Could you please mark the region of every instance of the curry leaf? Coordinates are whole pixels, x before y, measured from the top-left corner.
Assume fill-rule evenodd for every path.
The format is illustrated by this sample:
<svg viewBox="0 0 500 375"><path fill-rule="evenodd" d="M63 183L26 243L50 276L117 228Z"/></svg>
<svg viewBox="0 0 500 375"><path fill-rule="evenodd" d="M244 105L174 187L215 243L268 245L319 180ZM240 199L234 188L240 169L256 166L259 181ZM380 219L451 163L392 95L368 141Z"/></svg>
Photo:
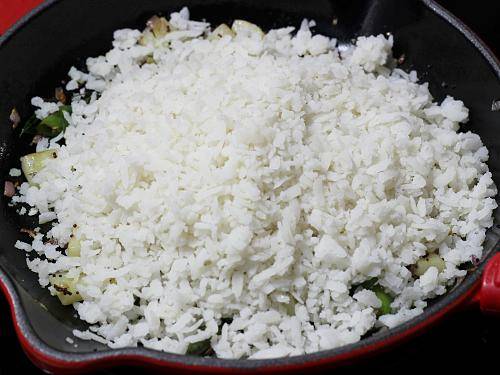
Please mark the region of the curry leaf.
<svg viewBox="0 0 500 375"><path fill-rule="evenodd" d="M36 132L36 127L39 122L39 121L35 115L33 113L33 115L29 117L29 118L26 122L21 130L20 134L21 136L25 134L35 134Z"/></svg>
<svg viewBox="0 0 500 375"><path fill-rule="evenodd" d="M207 339L202 341L191 343L189 344L187 349L186 354L193 355L201 356L210 354L211 348L211 339Z"/></svg>
<svg viewBox="0 0 500 375"><path fill-rule="evenodd" d="M37 119L37 118L34 114L27 120L22 129L20 135L29 134L35 134L44 136L51 137L55 136L64 131L68 124L68 123L64 116L64 112L71 113L71 105L65 105L60 107L59 106L59 110L49 115L41 121Z"/></svg>
<svg viewBox="0 0 500 375"><path fill-rule="evenodd" d="M51 114L45 118L37 125L36 129L38 134L46 136L55 136L64 131L68 124L67 120L64 117L64 112L71 113L71 106L66 105L60 107L58 111Z"/></svg>

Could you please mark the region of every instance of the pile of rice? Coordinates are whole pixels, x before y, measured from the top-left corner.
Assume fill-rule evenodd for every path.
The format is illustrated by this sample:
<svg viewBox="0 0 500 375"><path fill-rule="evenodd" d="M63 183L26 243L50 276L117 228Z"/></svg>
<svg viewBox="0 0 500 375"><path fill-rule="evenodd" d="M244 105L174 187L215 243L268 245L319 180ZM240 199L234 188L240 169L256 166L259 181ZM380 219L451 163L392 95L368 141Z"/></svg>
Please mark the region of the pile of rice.
<svg viewBox="0 0 500 375"><path fill-rule="evenodd" d="M273 30L264 35L244 31L233 37L208 38L209 23L190 21L187 8L169 17L174 31L144 46L138 43L141 31L126 29L114 32L113 48L103 56L87 59L88 74L72 68L67 90L95 90L89 102L75 95L62 147L58 138L39 142L36 150L58 149L57 156L33 179L34 185L22 184L13 202L25 202L37 209L41 223L54 220L46 239L39 233L31 244L17 242L17 247L39 253L27 266L39 275L40 284L47 287L49 275L61 270L81 277L78 289L85 301L73 304L80 318L92 325L88 332L74 332L80 337L98 340L114 348L137 345L183 354L190 343L209 339L218 358L264 358L303 354L356 342L373 327L393 327L423 312L427 299L441 295L467 272L458 266L481 256L485 230L491 226L496 190L486 163L489 154L476 133L458 131L460 122L467 122L468 112L461 101L448 97L440 104L434 102L426 84L418 84L416 74L390 68L392 36L359 37L354 47L339 52L334 39L310 33L314 23L305 21L296 33L292 27ZM373 277L393 296L392 313L376 317L380 302L373 291L358 286ZM442 272L432 266L419 278L409 270L418 259L436 251L447 264ZM81 241L81 257L68 257L58 249L68 242L74 226ZM58 106L34 97L39 119L56 110ZM149 55L155 62L143 63Z"/></svg>

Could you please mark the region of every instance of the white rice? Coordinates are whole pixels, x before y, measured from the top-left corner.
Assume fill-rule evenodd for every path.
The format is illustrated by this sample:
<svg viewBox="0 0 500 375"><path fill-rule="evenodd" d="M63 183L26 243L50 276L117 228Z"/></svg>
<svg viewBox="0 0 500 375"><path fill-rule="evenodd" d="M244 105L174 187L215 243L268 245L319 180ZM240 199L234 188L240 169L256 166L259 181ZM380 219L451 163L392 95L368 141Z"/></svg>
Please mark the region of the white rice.
<svg viewBox="0 0 500 375"><path fill-rule="evenodd" d="M36 238L32 245L17 242L16 248L36 251L50 259L29 260L29 267L39 274L41 286L48 285L48 275L62 269L73 275L82 274L79 290L85 301L73 304L81 319L93 325L90 332L75 332L78 337L100 341L112 347L142 346L182 354L190 343L210 338L218 358L264 358L302 354L353 343L374 327L393 327L423 312L428 299L442 294L467 272L457 267L475 257L480 258L486 228L491 227L496 190L486 164L488 151L474 132L457 132L460 122L467 122L468 112L461 101L448 97L440 104L434 102L426 84L417 83L417 74L390 68L392 37L359 37L356 46L339 53L334 40L312 34L306 21L295 35L292 27L270 31L262 38L253 33L207 41L208 23L189 21L187 8L169 20L178 29L146 47L136 44L141 32L127 29L115 31L113 48L103 56L87 59L88 74L71 68L68 90L84 86L102 93L88 102L74 98L64 147L48 140L36 149L59 147L58 153L34 179L35 185L23 184L14 200L35 206L42 222L58 218L48 235L64 246L77 223L76 236L81 239L81 257L56 256L54 246ZM374 277L394 296L393 313L376 317L380 302L372 291L359 287L353 296L350 289ZM408 267L430 252L438 252L447 265L442 272L431 266L422 277L414 277ZM58 107L33 98L39 116L51 113ZM141 64L150 53L157 64ZM223 317L233 319L217 333Z"/></svg>
<svg viewBox="0 0 500 375"><path fill-rule="evenodd" d="M16 168L11 168L9 172L9 176L16 177L18 177L22 175L22 171L21 170Z"/></svg>

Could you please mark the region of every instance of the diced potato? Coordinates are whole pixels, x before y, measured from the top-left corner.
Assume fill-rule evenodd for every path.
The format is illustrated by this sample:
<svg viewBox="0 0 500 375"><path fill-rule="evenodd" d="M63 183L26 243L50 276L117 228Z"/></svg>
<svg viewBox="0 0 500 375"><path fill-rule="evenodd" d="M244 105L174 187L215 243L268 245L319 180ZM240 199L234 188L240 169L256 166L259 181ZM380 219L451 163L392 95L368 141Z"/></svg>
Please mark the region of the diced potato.
<svg viewBox="0 0 500 375"><path fill-rule="evenodd" d="M21 158L21 162L22 170L27 180L31 184L33 178L39 171L43 169L47 160L52 158L56 158L57 154L55 150L48 150L39 152L26 155Z"/></svg>
<svg viewBox="0 0 500 375"><path fill-rule="evenodd" d="M77 289L77 286L79 278L78 277L74 278L67 277L66 274L61 272L49 277L49 281L56 291L55 290L55 294L59 299L62 305L68 305L72 304L83 300Z"/></svg>
<svg viewBox="0 0 500 375"><path fill-rule="evenodd" d="M145 46L152 43L153 42L155 38L152 32L148 29L146 29L142 34L139 39L138 42L140 45Z"/></svg>
<svg viewBox="0 0 500 375"><path fill-rule="evenodd" d="M68 242L66 251L66 255L67 255L71 257L78 257L80 256L81 246L81 241L74 236L73 235Z"/></svg>
<svg viewBox="0 0 500 375"><path fill-rule="evenodd" d="M422 276L429 268L433 266L437 268L440 273L445 269L445 263L443 259L437 254L431 254L423 258L418 260L415 268L413 273L417 276Z"/></svg>
<svg viewBox="0 0 500 375"><path fill-rule="evenodd" d="M154 36L152 32L148 30L144 30L138 41L141 46L145 46L152 42L154 38Z"/></svg>
<svg viewBox="0 0 500 375"><path fill-rule="evenodd" d="M291 302L285 305L285 308L288 315L293 316L295 315L295 308L296 304L295 301L291 301Z"/></svg>
<svg viewBox="0 0 500 375"><path fill-rule="evenodd" d="M153 16L147 21L147 25L148 27L152 32L155 37L158 38L165 36L171 29L171 27L168 21L163 17Z"/></svg>
<svg viewBox="0 0 500 375"><path fill-rule="evenodd" d="M156 62L154 58L152 57L154 56L148 55L145 60L145 64L155 64Z"/></svg>
<svg viewBox="0 0 500 375"><path fill-rule="evenodd" d="M142 33L138 41L139 45L145 46L154 43L156 38L160 38L164 36L172 30L170 23L163 17L153 16L147 22L147 27Z"/></svg>
<svg viewBox="0 0 500 375"><path fill-rule="evenodd" d="M231 30L236 34L241 34L245 35L256 34L262 37L264 36L264 32L256 25L252 23L242 20L235 20L232 25Z"/></svg>
<svg viewBox="0 0 500 375"><path fill-rule="evenodd" d="M225 36L235 37L235 32L229 28L229 26L225 24L221 24L216 28L212 31L208 37L209 40L213 40L221 38Z"/></svg>

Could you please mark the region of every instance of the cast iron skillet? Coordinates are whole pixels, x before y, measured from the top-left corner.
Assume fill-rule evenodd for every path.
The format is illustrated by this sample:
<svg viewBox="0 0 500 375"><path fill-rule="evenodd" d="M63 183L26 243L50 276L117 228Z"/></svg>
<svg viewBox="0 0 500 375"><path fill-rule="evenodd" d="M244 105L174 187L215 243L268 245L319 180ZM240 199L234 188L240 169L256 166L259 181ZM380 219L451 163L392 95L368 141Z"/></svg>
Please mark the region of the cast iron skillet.
<svg viewBox="0 0 500 375"><path fill-rule="evenodd" d="M238 18L249 20L267 29L278 26L299 25L304 16L317 21L316 31L336 38L346 44L355 36L392 32L395 38L395 56L405 53L404 70L416 69L420 74L421 81L428 81L432 93L438 101L447 94L462 99L471 110L471 121L462 129L477 132L490 150L489 166L496 184L500 186L500 140L499 136L500 113L491 111L492 100L500 98L500 69L498 61L487 48L467 27L432 1L364 0L309 0L305 1L231 0L101 0L73 1L49 0L20 21L0 39L0 170L2 186L10 168L18 163L19 156L28 152L29 139L19 138L18 131L13 131L7 121L11 108L15 106L24 117L30 112L29 100L33 95L50 96L72 64L82 65L84 57L100 55L109 49L113 31L125 27L143 28L146 20L158 12L167 14L188 4L193 19L206 19L215 25ZM300 370L330 366L385 348L420 331L452 310L477 296L486 263L497 252L500 232L496 226L489 231L485 245L485 255L477 269L471 272L460 285L427 308L423 314L404 324L351 345L335 349L297 357L266 360L227 360L176 355L140 348L112 350L98 343L75 339L76 347L65 341L73 329L86 327L75 316L72 308L61 306L56 299L38 285L35 275L26 268L24 253L13 248L14 241L24 238L19 229L30 224L18 217L2 197L0 219L0 285L9 300L16 329L24 349L33 361L42 368L59 373L71 373L120 364L133 364L156 367L164 370L226 372L260 369L264 372ZM481 306L491 309L500 298L495 300L481 297ZM490 262L488 267L490 280L500 267ZM499 293L492 282L489 294ZM334 18L339 19L336 27L331 23Z"/></svg>

